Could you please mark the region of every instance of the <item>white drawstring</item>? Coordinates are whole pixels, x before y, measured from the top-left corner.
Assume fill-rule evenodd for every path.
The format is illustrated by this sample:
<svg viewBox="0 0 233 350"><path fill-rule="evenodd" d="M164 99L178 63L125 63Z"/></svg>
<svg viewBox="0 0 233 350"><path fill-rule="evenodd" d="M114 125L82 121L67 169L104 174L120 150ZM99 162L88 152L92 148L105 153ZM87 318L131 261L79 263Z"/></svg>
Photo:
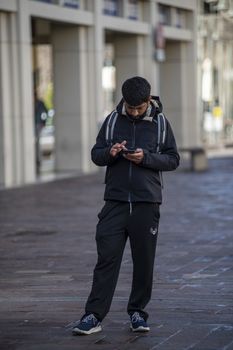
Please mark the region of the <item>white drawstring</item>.
<svg viewBox="0 0 233 350"><path fill-rule="evenodd" d="M130 208L130 216L132 213L132 204L133 203L129 202Z"/></svg>

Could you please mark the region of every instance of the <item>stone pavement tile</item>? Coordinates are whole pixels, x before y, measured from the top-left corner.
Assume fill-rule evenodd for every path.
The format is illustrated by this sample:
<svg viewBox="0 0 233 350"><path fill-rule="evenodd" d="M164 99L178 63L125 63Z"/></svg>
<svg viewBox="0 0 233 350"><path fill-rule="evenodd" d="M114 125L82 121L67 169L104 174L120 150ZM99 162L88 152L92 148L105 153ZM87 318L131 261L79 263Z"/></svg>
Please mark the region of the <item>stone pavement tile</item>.
<svg viewBox="0 0 233 350"><path fill-rule="evenodd" d="M233 348L233 329L232 325L215 325L215 326L210 333L206 336L204 340L197 343L192 349L195 350L212 350L214 345L215 349L232 350Z"/></svg>
<svg viewBox="0 0 233 350"><path fill-rule="evenodd" d="M232 341L232 328L230 331L229 326L224 325L220 325L212 324L205 325L199 324L201 325L190 325L180 329L158 344L150 348L150 350L156 350L154 349L165 350L174 350L174 344L179 344L179 349L196 349L200 350L215 349L221 349L225 346L229 345Z"/></svg>

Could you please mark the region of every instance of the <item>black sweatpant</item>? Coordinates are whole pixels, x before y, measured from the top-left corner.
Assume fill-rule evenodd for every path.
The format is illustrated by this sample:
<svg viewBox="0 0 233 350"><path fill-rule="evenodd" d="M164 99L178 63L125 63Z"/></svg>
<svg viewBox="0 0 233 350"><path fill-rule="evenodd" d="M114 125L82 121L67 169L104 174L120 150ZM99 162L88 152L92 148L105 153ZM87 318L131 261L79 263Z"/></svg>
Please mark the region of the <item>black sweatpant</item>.
<svg viewBox="0 0 233 350"><path fill-rule="evenodd" d="M92 313L101 321L109 311L117 281L123 254L127 238L129 237L133 262L133 276L132 287L127 309L128 313L131 314L137 311L147 320L148 314L143 310L150 299L151 295L153 279L153 270L158 231L159 217L159 204L155 203L139 202L132 203L112 201L107 201L103 208L99 214L99 221L97 225L96 238L98 256L98 260L94 270L93 283L91 292L87 301L85 309L86 313Z"/></svg>

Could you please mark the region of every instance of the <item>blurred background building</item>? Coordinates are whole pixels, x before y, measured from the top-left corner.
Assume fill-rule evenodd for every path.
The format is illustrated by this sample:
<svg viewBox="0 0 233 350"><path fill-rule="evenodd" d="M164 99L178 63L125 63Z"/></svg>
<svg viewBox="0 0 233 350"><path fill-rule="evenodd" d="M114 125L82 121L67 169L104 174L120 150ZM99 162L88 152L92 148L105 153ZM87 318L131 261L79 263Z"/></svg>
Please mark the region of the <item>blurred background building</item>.
<svg viewBox="0 0 233 350"><path fill-rule="evenodd" d="M90 151L101 123L106 115L112 110L121 97L120 89L124 80L130 76L139 75L143 76L151 82L153 94L159 95L164 105L164 111L171 122L180 148L232 142L232 65L232 1L165 0L0 0L0 186L9 187L34 182L42 174L88 173L96 169L90 159Z"/></svg>
<svg viewBox="0 0 233 350"><path fill-rule="evenodd" d="M198 48L197 52L198 56L198 67L199 77L198 96L200 112L202 116L202 139L205 145L211 147L232 146L233 142L233 48L233 0L207 0L198 2Z"/></svg>

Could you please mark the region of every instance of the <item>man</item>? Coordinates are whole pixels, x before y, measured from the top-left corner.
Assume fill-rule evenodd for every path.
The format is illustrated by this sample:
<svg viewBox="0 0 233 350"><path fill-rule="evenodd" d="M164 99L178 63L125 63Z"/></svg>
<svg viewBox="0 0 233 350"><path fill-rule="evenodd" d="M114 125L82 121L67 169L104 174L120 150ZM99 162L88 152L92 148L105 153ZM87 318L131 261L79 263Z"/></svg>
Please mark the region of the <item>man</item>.
<svg viewBox="0 0 233 350"><path fill-rule="evenodd" d="M133 262L133 276L132 287L127 309L131 322L132 331L146 332L150 329L147 323L148 314L144 309L151 297L154 261L160 213L159 208L162 201L160 172L176 169L179 164L179 158L172 130L166 118L166 136L162 148L158 154L158 115L163 109L158 97L150 96L150 83L142 77L134 77L125 81L122 87L123 98L117 107L117 117L114 125L107 132L107 126L111 115L107 117L97 137L97 141L92 150L92 161L99 166L107 166L105 182L106 186L104 196L105 204L98 216L99 220L97 227L96 238L98 255L98 259L94 272L92 289L85 307L85 314L73 328L73 334L89 334L101 331L101 322L109 310L117 281L123 253L127 238L129 237ZM112 138L109 146L107 136L110 132Z"/></svg>

